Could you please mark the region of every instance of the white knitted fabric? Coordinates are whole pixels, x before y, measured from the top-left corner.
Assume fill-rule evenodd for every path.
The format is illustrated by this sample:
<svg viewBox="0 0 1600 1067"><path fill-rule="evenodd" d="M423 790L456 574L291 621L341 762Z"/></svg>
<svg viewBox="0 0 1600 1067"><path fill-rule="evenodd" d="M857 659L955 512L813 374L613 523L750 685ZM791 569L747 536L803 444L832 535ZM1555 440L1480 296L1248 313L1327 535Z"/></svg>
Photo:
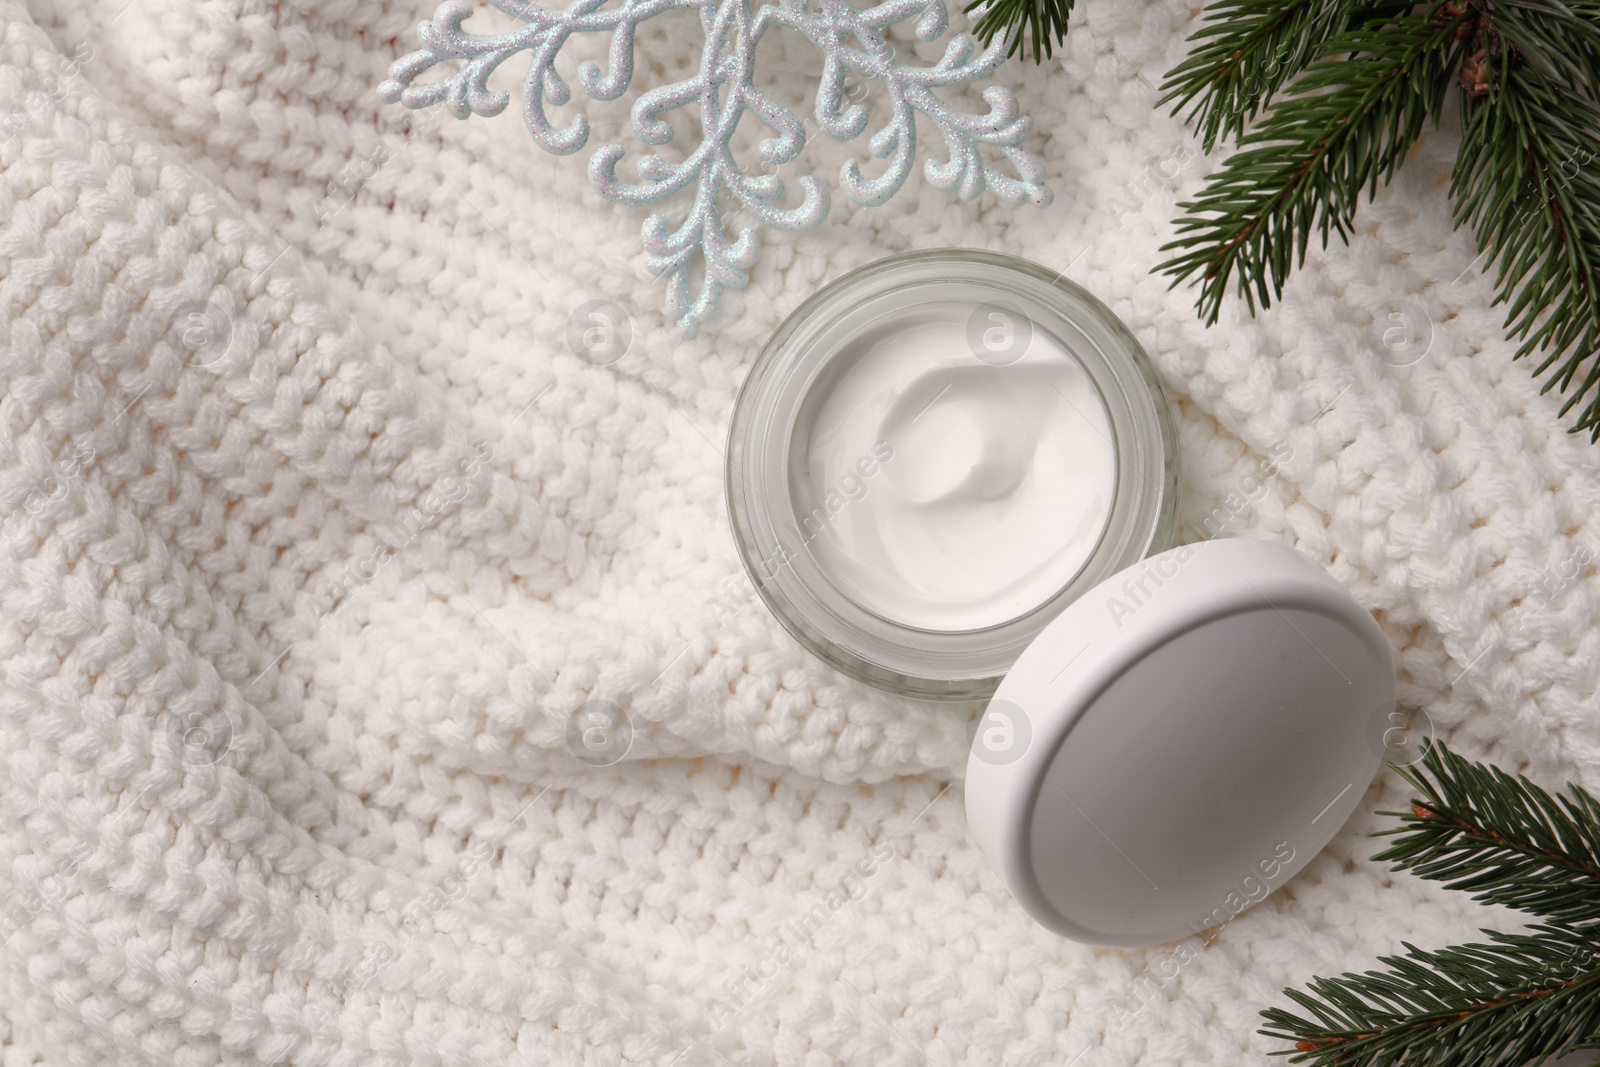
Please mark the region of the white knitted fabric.
<svg viewBox="0 0 1600 1067"><path fill-rule="evenodd" d="M1082 0L1066 50L1039 68L1011 61L999 73L1033 116L1057 196L1048 210L960 203L916 178L881 211L836 202L830 224L805 236L766 235L764 259L698 341L679 340L639 249L640 214L599 200L580 162L538 152L515 114L463 123L381 106L373 91L434 0L0 0L0 513L0 693L3 1064L193 1064L1227 1064L1267 1062L1256 1012L1314 974L1368 965L1402 940L1438 945L1508 917L1370 862L1375 809L1402 799L1387 771L1327 853L1213 940L1142 951L1091 950L1045 933L1024 915L967 839L960 782L972 709L893 700L824 670L770 619L740 575L722 504L722 443L735 390L764 338L797 303L841 272L906 247L972 246L1010 251L1058 268L1105 299L1153 354L1180 417L1188 524L1290 543L1325 565L1377 614L1399 653L1403 692L1462 753L1600 788L1600 580L1593 575L1600 451L1572 436L1506 343L1467 235L1451 231L1443 192L1454 134L1431 133L1346 246L1313 255L1277 309L1203 329L1186 290L1151 275L1179 199L1214 165L1153 101L1195 17L1189 0ZM567 747L568 717L596 699L625 708L637 733L626 761L593 769ZM632 347L610 367L580 362L564 340L571 309L600 298L631 315ZM642 32L634 94L694 67L702 41L686 14ZM1425 359L1401 368L1378 359L1373 309L1400 297L1426 309L1434 334ZM786 99L805 100L817 71L807 45L774 37L761 51L764 75ZM173 739L195 722L232 738L216 763L178 760ZM232 330L202 361L180 334L199 308ZM602 141L624 128L627 100L587 107ZM829 180L861 144L806 151Z"/></svg>

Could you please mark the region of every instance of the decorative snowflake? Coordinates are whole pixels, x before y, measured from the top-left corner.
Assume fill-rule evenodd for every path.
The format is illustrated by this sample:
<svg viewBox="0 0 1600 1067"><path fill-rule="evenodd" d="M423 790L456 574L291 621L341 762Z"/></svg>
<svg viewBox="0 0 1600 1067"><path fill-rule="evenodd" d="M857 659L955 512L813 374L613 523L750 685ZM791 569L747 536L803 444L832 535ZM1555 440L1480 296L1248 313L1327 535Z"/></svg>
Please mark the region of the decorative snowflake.
<svg viewBox="0 0 1600 1067"><path fill-rule="evenodd" d="M675 9L698 11L706 41L697 75L644 93L631 109L634 132L645 144L666 145L674 131L661 114L696 103L701 114L702 140L681 163L648 154L636 164L637 183L616 174L626 149L614 143L596 148L589 161L589 176L603 197L618 204L646 206L693 186L695 204L675 230L661 213L650 215L642 230L649 269L668 280L668 309L688 337L715 313L722 288L745 286L760 243L748 226L730 243L717 200L723 191L759 222L784 232L809 229L824 220L830 205L828 190L814 175L800 177L801 203L783 207L785 183L773 170L796 159L807 141L804 123L753 84L755 47L774 22L803 34L823 55L814 116L820 129L837 140L860 136L870 120L866 106L843 101L847 75L878 82L886 89L891 118L868 141L873 157L891 161L878 177L866 177L855 159L842 166L841 185L856 204L881 205L903 186L916 156L916 112L931 119L942 135L950 158L924 161L928 183L970 200L990 188L1006 203L1050 203L1043 162L1020 146L1032 129L1008 89L985 88L986 115L961 111L935 95L935 88L967 84L992 72L1007 53L1004 37L982 52L969 34L954 35L937 65L903 66L882 31L915 16L914 34L926 42L942 36L949 22L943 0L892 0L858 11L840 0L779 0L752 10L751 0L628 0L603 11L607 0L576 0L560 11L519 0L488 0L494 7L527 25L510 32L480 36L461 29L474 10L465 0L448 0L418 29L421 49L396 61L378 91L382 99L418 109L442 103L457 117L498 115L509 103L509 93L489 90L487 79L516 52L532 52L532 65L523 82L523 116L535 140L552 154L569 155L586 145L590 126L582 114L562 129L551 125L544 106L567 104L572 92L553 64L569 37L582 33L610 33L609 70L587 61L577 68L577 82L590 99L617 99L632 83L634 34L642 22ZM729 144L747 110L774 132L757 146L764 173L747 174L737 165ZM422 73L448 60L462 65L447 81L413 84ZM1002 174L979 155L984 144L998 150L1017 175ZM691 300L691 269L697 252L703 261L703 281Z"/></svg>

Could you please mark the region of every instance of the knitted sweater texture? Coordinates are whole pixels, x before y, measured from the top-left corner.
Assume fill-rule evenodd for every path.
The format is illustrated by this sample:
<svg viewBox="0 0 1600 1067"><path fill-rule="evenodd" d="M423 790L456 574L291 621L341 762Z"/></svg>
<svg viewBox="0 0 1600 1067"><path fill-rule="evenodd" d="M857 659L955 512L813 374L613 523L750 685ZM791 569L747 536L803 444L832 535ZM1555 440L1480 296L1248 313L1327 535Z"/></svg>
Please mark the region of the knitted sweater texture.
<svg viewBox="0 0 1600 1067"><path fill-rule="evenodd" d="M1178 201L1215 165L1154 101L1196 15L1186 0L1085 0L1058 58L999 71L1031 115L1057 196L1048 210L956 201L918 178L881 210L835 201L831 223L804 236L766 235L763 260L696 341L679 339L638 246L640 214L599 200L579 161L542 154L514 113L468 122L381 105L373 91L433 0L0 0L0 904L0 1063L103 1065L651 1064L1160 1065L1267 1063L1256 1012L1312 974L1371 965L1378 953L1469 936L1491 916L1466 899L1371 864L1373 810L1402 798L1387 772L1334 843L1299 878L1204 941L1127 952L1076 946L1033 925L967 839L960 782L974 707L915 704L862 688L810 658L769 616L740 573L722 502L723 439L736 389L764 339L801 300L843 271L905 248L972 246L1012 252L1061 270L1107 302L1152 353L1180 421L1186 536L1257 536L1293 545L1326 567L1379 617L1400 658L1402 699L1463 753L1537 776L1600 787L1598 539L1600 451L1573 437L1511 350L1467 234L1452 232L1443 189L1456 134L1429 133L1396 184L1363 211L1350 244L1312 253L1277 309L1201 327L1188 292L1151 275ZM703 46L694 17L677 12L640 32L634 94L694 69ZM631 345L606 367L580 361L565 340L574 308L610 300L630 317ZM634 731L625 760L600 768L575 759L568 723L594 707L621 709ZM776 36L762 47L763 75L784 99L807 100L818 70L808 45ZM1431 320L1426 355L1400 367L1378 340L1396 299ZM625 132L625 101L586 105L598 143ZM827 180L865 147L827 142L803 158Z"/></svg>

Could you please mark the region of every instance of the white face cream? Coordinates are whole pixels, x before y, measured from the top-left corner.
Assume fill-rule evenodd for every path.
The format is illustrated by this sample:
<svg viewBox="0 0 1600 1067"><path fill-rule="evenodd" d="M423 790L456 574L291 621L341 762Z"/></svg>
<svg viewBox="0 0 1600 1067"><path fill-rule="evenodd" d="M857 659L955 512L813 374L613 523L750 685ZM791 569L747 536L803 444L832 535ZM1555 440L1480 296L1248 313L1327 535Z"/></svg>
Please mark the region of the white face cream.
<svg viewBox="0 0 1600 1067"><path fill-rule="evenodd" d="M733 411L727 455L727 500L736 545L757 592L776 618L811 652L848 675L897 693L940 700L986 697L1050 620L1095 585L1172 543L1176 495L1176 450L1166 402L1140 345L1103 304L1053 271L1012 257L953 249L905 253L852 271L811 297L780 326L753 365Z"/></svg>
<svg viewBox="0 0 1600 1067"><path fill-rule="evenodd" d="M1102 537L1116 488L1116 463L1105 405L1079 362L1043 330L1026 330L1025 348L988 359L974 353L968 327L979 305L918 309L859 339L836 357L803 406L791 456L791 483L798 534L829 579L864 607L892 621L923 630L960 631L992 627L1025 614L1048 601L1080 571Z"/></svg>

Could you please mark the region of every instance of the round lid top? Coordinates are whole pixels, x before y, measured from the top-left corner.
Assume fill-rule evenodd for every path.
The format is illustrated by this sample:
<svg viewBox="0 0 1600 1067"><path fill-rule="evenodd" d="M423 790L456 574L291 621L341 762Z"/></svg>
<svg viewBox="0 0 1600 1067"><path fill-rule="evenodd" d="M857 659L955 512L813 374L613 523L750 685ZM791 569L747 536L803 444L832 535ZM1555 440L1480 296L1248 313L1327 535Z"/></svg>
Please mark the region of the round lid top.
<svg viewBox="0 0 1600 1067"><path fill-rule="evenodd" d="M978 725L967 769L966 806L972 834L1025 909L1044 926L1075 940L1104 945L1138 945L1173 940L1227 921L1293 876L1328 842L1357 805L1383 756L1383 733L1394 705L1394 669L1389 644L1372 616L1319 567L1290 548L1262 541L1228 539L1180 547L1155 555L1097 585L1061 613L1027 647L1000 685Z"/></svg>

